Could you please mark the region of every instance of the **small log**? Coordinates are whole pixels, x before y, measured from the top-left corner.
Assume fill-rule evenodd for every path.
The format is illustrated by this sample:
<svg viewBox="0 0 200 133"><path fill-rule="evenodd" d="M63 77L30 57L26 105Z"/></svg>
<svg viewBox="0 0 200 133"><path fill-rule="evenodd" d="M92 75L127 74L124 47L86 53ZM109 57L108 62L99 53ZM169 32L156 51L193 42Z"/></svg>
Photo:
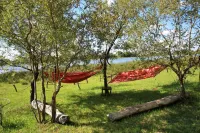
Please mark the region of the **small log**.
<svg viewBox="0 0 200 133"><path fill-rule="evenodd" d="M79 83L80 82L77 83L79 90L81 90Z"/></svg>
<svg viewBox="0 0 200 133"><path fill-rule="evenodd" d="M170 96L169 96L156 100L145 103L138 105L127 107L117 112L111 113L107 115L108 119L112 121L120 120L121 119L135 114L143 112L156 108L163 106L164 106L174 103L182 98L181 95L172 95Z"/></svg>
<svg viewBox="0 0 200 133"><path fill-rule="evenodd" d="M69 116L62 113L57 109L56 110L56 122L57 122L61 124L65 124L69 122L70 120ZM46 104L45 112L52 117L52 109L51 105ZM43 103L41 101L37 100L38 106L40 111L42 111L43 107ZM31 104L34 109L37 109L36 102L34 99Z"/></svg>
<svg viewBox="0 0 200 133"><path fill-rule="evenodd" d="M13 86L16 92L17 92L17 89L15 85L13 83Z"/></svg>

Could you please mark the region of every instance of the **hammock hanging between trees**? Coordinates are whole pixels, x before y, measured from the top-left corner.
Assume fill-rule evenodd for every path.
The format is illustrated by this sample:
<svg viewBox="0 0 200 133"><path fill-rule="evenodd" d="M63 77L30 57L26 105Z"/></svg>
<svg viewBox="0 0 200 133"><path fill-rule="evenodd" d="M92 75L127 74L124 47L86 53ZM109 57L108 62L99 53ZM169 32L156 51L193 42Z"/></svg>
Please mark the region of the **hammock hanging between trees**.
<svg viewBox="0 0 200 133"><path fill-rule="evenodd" d="M109 83L115 83L124 82L137 80L149 78L154 77L158 74L163 70L167 67L165 67L160 65L155 65L157 66L152 66L148 68L144 69L133 70L125 72L122 72L116 75Z"/></svg>
<svg viewBox="0 0 200 133"><path fill-rule="evenodd" d="M85 80L96 74L100 71L102 67L100 66L94 69L94 70L83 72L67 72L65 76L61 82L64 83L77 83L81 81ZM62 78L64 74L64 72L58 72L60 73L55 75L54 71L53 73L52 71L51 76L52 80L54 81L58 81L60 77L61 78ZM49 77L49 75L46 71L44 74L48 77Z"/></svg>

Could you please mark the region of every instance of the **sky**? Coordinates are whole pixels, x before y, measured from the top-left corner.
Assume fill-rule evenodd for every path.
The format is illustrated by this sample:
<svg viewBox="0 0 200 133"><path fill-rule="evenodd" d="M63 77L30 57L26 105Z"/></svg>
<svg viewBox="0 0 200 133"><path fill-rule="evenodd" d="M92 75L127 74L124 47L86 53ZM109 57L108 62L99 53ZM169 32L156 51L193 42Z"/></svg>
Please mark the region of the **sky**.
<svg viewBox="0 0 200 133"><path fill-rule="evenodd" d="M110 6L114 1L115 0L107 0L107 4Z"/></svg>
<svg viewBox="0 0 200 133"><path fill-rule="evenodd" d="M6 43L2 40L0 40L0 56L2 56L8 59L12 60L16 57L15 56L19 55L19 52L13 49L15 48L11 47L8 47Z"/></svg>

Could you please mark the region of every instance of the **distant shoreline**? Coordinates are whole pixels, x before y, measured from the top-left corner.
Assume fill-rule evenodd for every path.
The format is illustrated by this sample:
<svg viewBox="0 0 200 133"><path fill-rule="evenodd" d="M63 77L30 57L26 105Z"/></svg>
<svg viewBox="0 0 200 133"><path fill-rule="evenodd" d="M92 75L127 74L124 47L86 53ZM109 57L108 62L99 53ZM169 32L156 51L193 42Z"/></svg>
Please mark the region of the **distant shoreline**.
<svg viewBox="0 0 200 133"><path fill-rule="evenodd" d="M123 58L110 59L109 62L113 64L116 64L129 62L139 60L139 58L137 57L121 57ZM8 72L15 71L13 72L18 72L27 71L27 70L20 67L5 66L4 69L0 69L0 74L2 74ZM91 60L89 64L97 64L98 60Z"/></svg>

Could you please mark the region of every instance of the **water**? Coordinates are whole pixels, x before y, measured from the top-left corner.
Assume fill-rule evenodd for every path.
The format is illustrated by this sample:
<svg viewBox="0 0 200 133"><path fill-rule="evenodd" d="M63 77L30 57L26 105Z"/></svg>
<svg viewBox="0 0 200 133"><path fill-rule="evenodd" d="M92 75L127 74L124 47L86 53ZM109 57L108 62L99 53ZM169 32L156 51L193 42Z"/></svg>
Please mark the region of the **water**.
<svg viewBox="0 0 200 133"><path fill-rule="evenodd" d="M139 58L135 57L122 57L124 58L111 59L108 61L112 64L116 64L129 62L139 60ZM99 60L92 60L91 59L90 64L97 64Z"/></svg>
<svg viewBox="0 0 200 133"><path fill-rule="evenodd" d="M4 66L3 68L0 68L0 74L12 71L17 72L27 71L27 70L20 67Z"/></svg>
<svg viewBox="0 0 200 133"><path fill-rule="evenodd" d="M112 64L124 63L133 61L138 60L140 59L136 57L124 57L122 58L112 59L108 61ZM0 70L0 74L7 72L13 71L16 72L27 71L27 70L20 67L16 67L6 66L2 69L1 67ZM91 59L90 64L96 64L100 61L98 60L92 60Z"/></svg>
<svg viewBox="0 0 200 133"><path fill-rule="evenodd" d="M120 58L111 60L111 63L116 64L129 62L139 60L139 58L135 57L122 57L124 58Z"/></svg>

